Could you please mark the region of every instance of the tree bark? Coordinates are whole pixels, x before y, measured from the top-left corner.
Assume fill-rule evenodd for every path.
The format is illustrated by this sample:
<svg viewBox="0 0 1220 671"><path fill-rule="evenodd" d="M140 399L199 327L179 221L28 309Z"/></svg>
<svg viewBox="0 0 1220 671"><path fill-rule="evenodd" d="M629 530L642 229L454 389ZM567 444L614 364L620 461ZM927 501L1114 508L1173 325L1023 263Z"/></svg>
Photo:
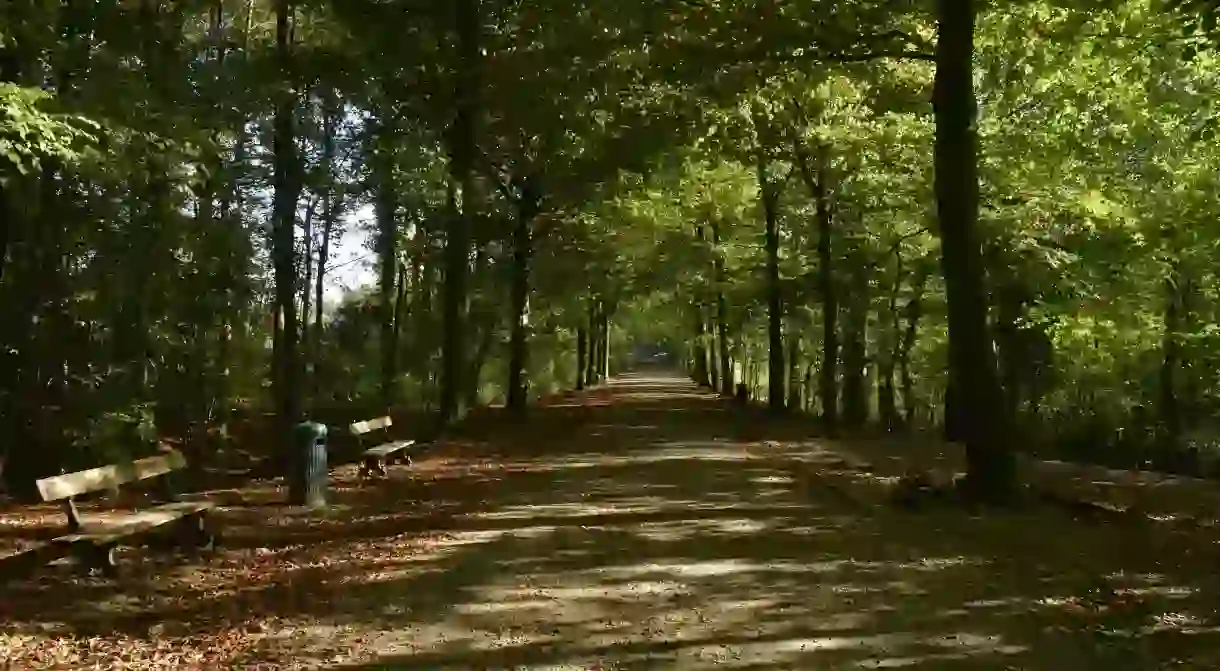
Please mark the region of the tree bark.
<svg viewBox="0 0 1220 671"><path fill-rule="evenodd" d="M715 264L714 268L716 292L716 329L719 342L719 353L720 389L721 393L727 396L732 396L735 392L735 377L731 362L731 349L728 325L728 306L724 291L726 276L723 259L719 253L720 237L719 221L713 220L711 228L713 244L716 249Z"/></svg>
<svg viewBox="0 0 1220 671"><path fill-rule="evenodd" d="M510 302L513 316L512 330L510 338L510 353L507 408L515 414L525 413L527 402L527 371L529 352L528 344L530 276L533 253L532 224L539 211L539 198L528 181L523 181L520 190L516 223L513 234L513 258Z"/></svg>
<svg viewBox="0 0 1220 671"><path fill-rule="evenodd" d="M757 169L760 193L765 217L766 285L768 313L768 409L773 413L782 413L786 408L784 397L784 375L785 367L782 326L782 303L779 266L778 197L777 189L767 178L765 160L760 152Z"/></svg>
<svg viewBox="0 0 1220 671"><path fill-rule="evenodd" d="M1180 448L1183 422L1182 406L1178 391L1179 386L1178 379L1182 363L1182 328L1183 324L1182 287L1183 274L1180 261L1176 261L1170 277L1165 280L1165 325L1162 348L1162 361L1158 382L1158 410L1161 433L1158 447L1170 451Z"/></svg>
<svg viewBox="0 0 1220 671"><path fill-rule="evenodd" d="M695 324L692 376L697 385L706 387L710 385L707 356L705 323L703 314L704 308L701 303L696 303L694 308Z"/></svg>
<svg viewBox="0 0 1220 671"><path fill-rule="evenodd" d="M477 92L477 75L481 51L481 0L454 0L452 7L459 61L454 100L455 115L451 125L448 140L451 162L451 184L460 189L460 207L455 194L451 195L451 219L445 242L445 268L443 310L442 379L440 406L440 421L445 424L460 415L466 358L465 334L468 311L469 260L475 211L475 162L478 107Z"/></svg>
<svg viewBox="0 0 1220 671"><path fill-rule="evenodd" d="M589 298L587 307L588 341L589 339L588 356L585 363L585 379L587 387L597 385L597 369L595 363L599 349L599 335L596 298Z"/></svg>
<svg viewBox="0 0 1220 671"><path fill-rule="evenodd" d="M610 366L610 308L603 299L599 312L601 337L600 340L601 349L599 358L600 378L603 382L609 378Z"/></svg>
<svg viewBox="0 0 1220 671"><path fill-rule="evenodd" d="M589 335L587 327L582 326L577 329L577 357L576 390L583 390L586 385L586 381L588 353L588 345Z"/></svg>
<svg viewBox="0 0 1220 671"><path fill-rule="evenodd" d="M307 206L303 220L302 233L304 248L300 261L303 267L303 280L301 288L300 339L302 354L302 369L304 373L308 374L310 360L308 355L309 351L313 284L313 275L315 271L314 252L314 222L317 205L317 198L311 198Z"/></svg>
<svg viewBox="0 0 1220 671"><path fill-rule="evenodd" d="M942 268L946 284L949 339L949 374L967 453L967 482L969 493L981 498L1008 498L1015 486L1015 457L1007 440L1008 432L1003 415L995 359L987 329L987 307L982 256L977 229L979 190L978 186L975 120L976 112L972 66L976 9L975 0L937 0L938 38L935 53L936 67L933 97L936 138L934 151L935 185Z"/></svg>
<svg viewBox="0 0 1220 671"><path fill-rule="evenodd" d="M397 245L398 238L397 197L393 176L394 161L391 147L393 130L388 120L383 119L378 130L378 135L374 140L374 179L376 186L377 251L379 264L379 294L378 313L380 324L379 346L380 350L379 402L380 408L387 409L394 405L397 370L398 343L395 334L395 319L397 291L396 284L399 263Z"/></svg>
<svg viewBox="0 0 1220 671"><path fill-rule="evenodd" d="M815 201L817 229L818 287L823 309L822 350L822 361L819 377L819 396L822 408L822 421L828 435L834 435L838 425L838 363L839 353L838 330L838 303L834 275L832 239L832 224L833 212L830 197L827 149L823 146L818 147L815 162L812 166L806 151L800 145L795 153L802 178Z"/></svg>
<svg viewBox="0 0 1220 671"><path fill-rule="evenodd" d="M337 217L334 171L334 159L336 151L336 135L339 118L339 105L333 90L328 90L324 95L324 106L322 167L324 178L323 222L316 263L316 281L314 287L314 324L311 337L306 343L309 368L315 372L310 379L311 396L316 398L319 388L319 380L316 371L319 356L324 314L324 294L326 267L329 262L330 243Z"/></svg>
<svg viewBox="0 0 1220 671"><path fill-rule="evenodd" d="M801 411L802 386L800 374L801 346L801 338L797 328L789 326L788 344L788 391L787 406L790 411L797 412Z"/></svg>
<svg viewBox="0 0 1220 671"><path fill-rule="evenodd" d="M695 329L694 354L694 363L692 371L692 376L697 385L706 386L712 385L708 358L709 350L707 340L707 333L705 317L705 305L703 301L703 291L696 289L697 296L694 305ZM705 225L698 224L695 231L699 246L706 245Z"/></svg>
<svg viewBox="0 0 1220 671"><path fill-rule="evenodd" d="M276 305L279 316L279 346L275 348L273 379L282 456L286 456L291 449L292 429L300 420L301 411L300 398L298 337L295 282L295 212L300 190L299 167L295 144L294 109L296 100L290 34L293 10L293 0L276 0L275 9L276 31L276 57L284 89L277 97L273 130L274 175L273 220L273 257Z"/></svg>
<svg viewBox="0 0 1220 671"><path fill-rule="evenodd" d="M928 275L927 270L919 270L912 287L912 294L903 308L905 326L896 356L901 382L905 422L909 427L914 424L918 404L915 398L913 377L910 368L910 356L917 339L919 322L922 316L922 301Z"/></svg>
<svg viewBox="0 0 1220 671"><path fill-rule="evenodd" d="M857 276L855 283L855 289L847 307L843 336L843 421L846 426L853 428L859 428L867 424L869 411L866 374L867 360L867 290ZM863 289L865 296L858 294Z"/></svg>

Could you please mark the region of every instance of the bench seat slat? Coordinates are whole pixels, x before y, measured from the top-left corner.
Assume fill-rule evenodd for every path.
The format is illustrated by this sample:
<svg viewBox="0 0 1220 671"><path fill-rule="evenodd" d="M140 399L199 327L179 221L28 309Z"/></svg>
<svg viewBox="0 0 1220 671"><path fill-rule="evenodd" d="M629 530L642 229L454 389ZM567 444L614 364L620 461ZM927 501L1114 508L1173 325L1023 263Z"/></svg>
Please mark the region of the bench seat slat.
<svg viewBox="0 0 1220 671"><path fill-rule="evenodd" d="M78 532L55 538L50 542L60 544L72 544L81 542L106 543L137 534L213 508L216 504L206 501L170 503L127 515L110 522L95 523Z"/></svg>
<svg viewBox="0 0 1220 671"><path fill-rule="evenodd" d="M363 453L368 456L385 456L410 447L415 444L415 440L401 440L383 444L368 449Z"/></svg>

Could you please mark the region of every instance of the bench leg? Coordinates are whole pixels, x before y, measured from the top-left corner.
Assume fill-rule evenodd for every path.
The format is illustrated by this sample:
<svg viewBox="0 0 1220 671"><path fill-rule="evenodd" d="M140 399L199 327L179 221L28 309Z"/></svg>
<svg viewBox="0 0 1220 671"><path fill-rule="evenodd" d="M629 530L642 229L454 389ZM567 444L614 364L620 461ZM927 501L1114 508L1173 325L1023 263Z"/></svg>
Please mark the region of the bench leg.
<svg viewBox="0 0 1220 671"><path fill-rule="evenodd" d="M409 467L413 465L413 463L411 455L406 453L402 453L395 456L393 461L398 464L405 465Z"/></svg>
<svg viewBox="0 0 1220 671"><path fill-rule="evenodd" d="M361 476L371 476L374 474L384 478L387 474L384 457L366 456L361 469Z"/></svg>
<svg viewBox="0 0 1220 671"><path fill-rule="evenodd" d="M118 567L115 555L115 543L99 544L86 543L78 546L74 552L82 565L88 573L99 572L107 578L114 578L118 576Z"/></svg>
<svg viewBox="0 0 1220 671"><path fill-rule="evenodd" d="M219 535L214 529L208 518L205 514L198 514L184 518L179 525L180 544L190 552L194 553L200 551L214 551L218 548L220 540Z"/></svg>

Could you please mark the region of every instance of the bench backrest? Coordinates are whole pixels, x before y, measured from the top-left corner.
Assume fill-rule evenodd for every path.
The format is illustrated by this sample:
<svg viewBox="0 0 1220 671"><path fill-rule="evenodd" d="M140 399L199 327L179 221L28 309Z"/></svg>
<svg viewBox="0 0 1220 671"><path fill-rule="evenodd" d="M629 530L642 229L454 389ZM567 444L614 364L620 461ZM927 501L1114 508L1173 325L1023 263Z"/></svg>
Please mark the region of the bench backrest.
<svg viewBox="0 0 1220 671"><path fill-rule="evenodd" d="M379 430L390 428L393 423L391 417L387 416L384 416L371 419L355 422L350 425L350 430L352 434L358 437L364 434Z"/></svg>
<svg viewBox="0 0 1220 671"><path fill-rule="evenodd" d="M140 459L125 463L108 465L67 474L40 479L36 484L43 501L52 501L64 499L91 492L115 488L121 485L160 476L185 467L186 460L182 453L174 449L164 454Z"/></svg>

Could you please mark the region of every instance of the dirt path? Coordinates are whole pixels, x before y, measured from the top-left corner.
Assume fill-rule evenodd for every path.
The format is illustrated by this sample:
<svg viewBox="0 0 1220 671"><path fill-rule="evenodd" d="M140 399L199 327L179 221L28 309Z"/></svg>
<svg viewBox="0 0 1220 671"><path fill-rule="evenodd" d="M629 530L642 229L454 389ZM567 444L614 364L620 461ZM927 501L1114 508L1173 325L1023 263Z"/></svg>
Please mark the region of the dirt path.
<svg viewBox="0 0 1220 671"><path fill-rule="evenodd" d="M538 409L528 427L474 426L412 470L396 468L387 482L338 489L333 510L321 518L261 503L252 491L226 510L232 538L227 550L203 564L145 558L118 585L51 572L37 582L0 589L0 655L18 668L105 668L666 669L923 668L928 669L1217 668L1220 658L1215 626L1215 555L1207 538L1170 535L1153 528L1092 525L1045 513L972 518L957 512L913 514L867 503L875 486L823 468L835 455L815 440L777 439L761 421L677 378L636 375L615 379L607 388Z"/></svg>

